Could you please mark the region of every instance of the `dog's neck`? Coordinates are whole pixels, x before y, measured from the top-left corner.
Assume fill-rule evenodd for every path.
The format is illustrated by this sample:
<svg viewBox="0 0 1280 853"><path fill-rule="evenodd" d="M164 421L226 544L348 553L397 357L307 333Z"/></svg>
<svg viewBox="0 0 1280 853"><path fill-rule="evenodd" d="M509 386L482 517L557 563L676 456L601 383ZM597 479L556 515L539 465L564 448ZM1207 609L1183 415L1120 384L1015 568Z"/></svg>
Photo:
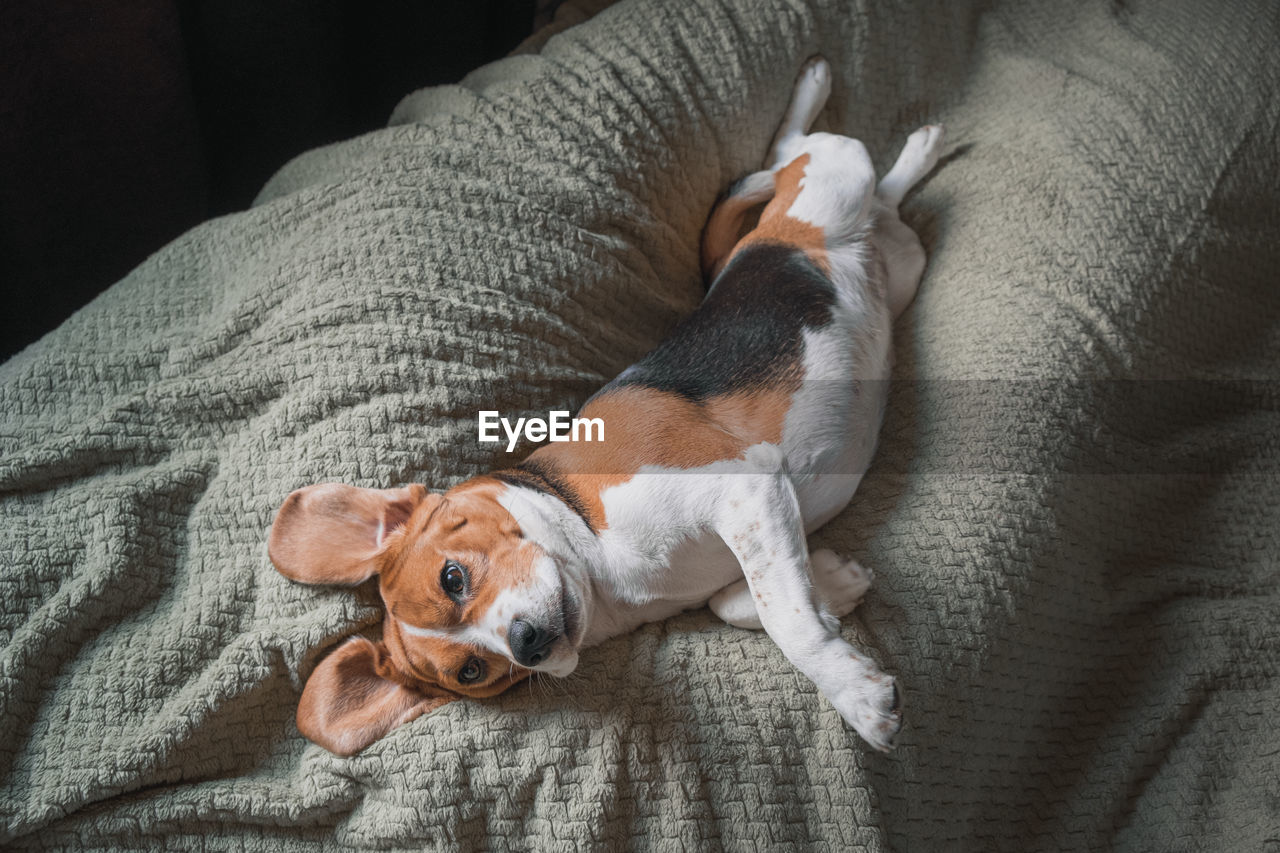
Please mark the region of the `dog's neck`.
<svg viewBox="0 0 1280 853"><path fill-rule="evenodd" d="M524 537L540 546L556 563L562 576L580 601L584 631L583 648L605 639L596 635L603 596L597 588L596 570L603 562L602 548L596 535L583 518L562 495L540 483L526 482L500 476L507 487L500 501L516 520Z"/></svg>
<svg viewBox="0 0 1280 853"><path fill-rule="evenodd" d="M584 633L580 648L587 648L633 629L651 618L644 608L637 607L634 601L636 590L631 586L640 580L625 552L608 546L570 501L556 490L533 482L518 482L514 477L498 476L508 486L500 501L517 521L524 536L544 549L556 563L563 576L581 602Z"/></svg>

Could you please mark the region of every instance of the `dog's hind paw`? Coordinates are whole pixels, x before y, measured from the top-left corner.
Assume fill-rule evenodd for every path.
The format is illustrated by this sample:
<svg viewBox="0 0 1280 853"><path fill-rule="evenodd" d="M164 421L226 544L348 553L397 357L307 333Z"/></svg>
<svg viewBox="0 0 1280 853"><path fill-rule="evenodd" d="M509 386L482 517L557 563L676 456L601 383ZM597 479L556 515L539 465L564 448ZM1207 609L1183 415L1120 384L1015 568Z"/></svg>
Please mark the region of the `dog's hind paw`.
<svg viewBox="0 0 1280 853"><path fill-rule="evenodd" d="M907 138L901 157L905 161L910 164L917 181L933 169L941 155L945 134L942 125L927 125L916 130Z"/></svg>
<svg viewBox="0 0 1280 853"><path fill-rule="evenodd" d="M871 585L873 573L854 560L847 560L827 549L821 549L811 553L813 582L825 609L835 617L842 617L853 611L860 602Z"/></svg>
<svg viewBox="0 0 1280 853"><path fill-rule="evenodd" d="M801 92L815 101L824 102L830 94L832 82L832 74L829 62L819 54L809 58L800 69L797 81L797 95Z"/></svg>

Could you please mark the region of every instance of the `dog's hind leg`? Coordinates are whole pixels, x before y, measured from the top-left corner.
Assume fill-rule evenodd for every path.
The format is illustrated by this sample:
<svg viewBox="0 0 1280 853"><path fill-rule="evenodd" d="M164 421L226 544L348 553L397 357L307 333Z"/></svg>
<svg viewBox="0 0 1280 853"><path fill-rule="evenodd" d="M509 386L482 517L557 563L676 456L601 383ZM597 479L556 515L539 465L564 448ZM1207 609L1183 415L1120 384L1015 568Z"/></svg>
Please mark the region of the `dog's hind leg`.
<svg viewBox="0 0 1280 853"><path fill-rule="evenodd" d="M893 167L880 181L877 190L877 196L887 205L896 210L908 191L934 168L941 152L944 133L942 126L930 125L920 128L911 134Z"/></svg>
<svg viewBox="0 0 1280 853"><path fill-rule="evenodd" d="M775 193L775 182L773 172L765 170L753 173L736 182L714 208L703 231L701 242L701 267L707 286L711 284L739 239L748 213L754 208L771 200Z"/></svg>
<svg viewBox="0 0 1280 853"><path fill-rule="evenodd" d="M751 630L762 630L763 626L746 580L742 578L719 590L708 602L708 607L724 622L735 627Z"/></svg>
<svg viewBox="0 0 1280 853"><path fill-rule="evenodd" d="M832 75L828 62L820 56L813 56L803 66L797 79L789 106L775 135L764 164L765 169L776 170L790 162L799 154L797 147L809 131L830 95Z"/></svg>
<svg viewBox="0 0 1280 853"><path fill-rule="evenodd" d="M818 55L809 59L800 71L787 109L771 144L762 170L738 180L717 203L704 228L701 243L701 266L706 283L710 285L740 237L747 214L754 208L771 200L775 193L774 172L798 156L806 135L829 97L831 89L831 70L826 60Z"/></svg>
<svg viewBox="0 0 1280 853"><path fill-rule="evenodd" d="M897 318L913 300L926 264L926 256L917 234L899 218L898 208L905 194L935 167L942 147L943 129L939 126L926 126L912 133L894 166L879 182L876 192L877 206L876 223L871 235L871 242L877 251L882 264L888 302L893 317Z"/></svg>

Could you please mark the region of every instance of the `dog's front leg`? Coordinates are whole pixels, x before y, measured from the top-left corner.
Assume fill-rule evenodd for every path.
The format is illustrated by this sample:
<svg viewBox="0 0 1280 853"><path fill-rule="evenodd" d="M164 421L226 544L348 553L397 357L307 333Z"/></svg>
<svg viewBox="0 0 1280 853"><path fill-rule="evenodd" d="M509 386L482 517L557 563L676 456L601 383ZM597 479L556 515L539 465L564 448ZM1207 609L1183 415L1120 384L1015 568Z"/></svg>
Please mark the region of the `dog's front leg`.
<svg viewBox="0 0 1280 853"><path fill-rule="evenodd" d="M845 720L872 746L884 752L890 749L901 722L899 695L893 678L883 673L873 661L846 642L823 616L815 598L801 516L794 488L782 469L766 473L742 473L728 476L714 527L739 560L763 627L788 659L817 685Z"/></svg>
<svg viewBox="0 0 1280 853"><path fill-rule="evenodd" d="M872 572L854 560L843 559L830 550L822 549L810 553L810 573L819 604L819 614L838 631L838 620L855 609L871 585ZM762 630L763 626L752 592L744 577L718 591L708 602L710 609L725 622L733 626L751 630Z"/></svg>

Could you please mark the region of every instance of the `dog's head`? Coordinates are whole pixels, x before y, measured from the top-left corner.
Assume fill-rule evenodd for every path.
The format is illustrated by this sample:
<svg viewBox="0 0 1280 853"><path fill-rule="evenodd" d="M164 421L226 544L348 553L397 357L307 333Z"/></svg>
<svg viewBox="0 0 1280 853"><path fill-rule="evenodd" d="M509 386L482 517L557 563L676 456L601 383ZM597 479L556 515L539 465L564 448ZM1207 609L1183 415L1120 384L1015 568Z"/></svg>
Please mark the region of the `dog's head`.
<svg viewBox="0 0 1280 853"><path fill-rule="evenodd" d="M476 478L438 496L419 485L381 491L326 483L296 490L281 505L269 535L268 552L273 565L285 576L304 583L356 585L377 574L386 613L380 642L354 637L323 659L307 682L298 708L298 728L310 739L341 755L355 753L401 724L460 697L493 697L536 670L564 676L575 668L581 635L581 596L568 588L554 557L523 535L520 525L500 501L507 486L489 478Z"/></svg>

